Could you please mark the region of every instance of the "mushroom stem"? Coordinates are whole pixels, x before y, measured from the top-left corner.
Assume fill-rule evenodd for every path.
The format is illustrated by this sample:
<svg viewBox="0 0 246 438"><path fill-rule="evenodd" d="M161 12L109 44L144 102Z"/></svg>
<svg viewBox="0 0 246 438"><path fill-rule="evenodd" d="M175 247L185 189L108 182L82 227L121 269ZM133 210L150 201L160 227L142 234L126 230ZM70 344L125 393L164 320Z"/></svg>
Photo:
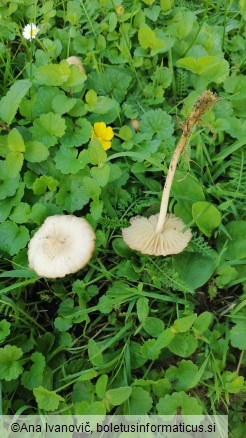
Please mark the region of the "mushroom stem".
<svg viewBox="0 0 246 438"><path fill-rule="evenodd" d="M170 163L168 171L163 190L161 203L158 221L156 228L156 233L161 233L166 219L166 217L171 188L175 172L180 155L185 147L188 136L185 136L183 133L178 144L175 150Z"/></svg>
<svg viewBox="0 0 246 438"><path fill-rule="evenodd" d="M164 186L163 191L159 216L156 228L156 233L161 233L163 229L165 223L170 193L173 180L178 161L181 154L185 147L192 130L197 124L204 113L214 104L218 101L218 97L209 90L204 92L196 102L190 116L186 120L184 124L181 137L175 150L170 163L166 179Z"/></svg>

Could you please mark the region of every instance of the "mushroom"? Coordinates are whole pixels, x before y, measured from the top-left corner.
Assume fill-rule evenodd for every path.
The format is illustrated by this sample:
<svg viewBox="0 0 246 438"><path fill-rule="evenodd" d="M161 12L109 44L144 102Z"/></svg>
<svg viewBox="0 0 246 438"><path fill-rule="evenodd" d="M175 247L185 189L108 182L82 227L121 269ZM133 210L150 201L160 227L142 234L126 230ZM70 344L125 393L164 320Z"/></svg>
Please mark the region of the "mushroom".
<svg viewBox="0 0 246 438"><path fill-rule="evenodd" d="M61 278L68 274L74 273L87 265L92 255L95 245L95 234L89 223L83 218L79 218L73 215L54 215L46 218L43 224L30 240L28 247L28 253L29 267L35 271L40 276L51 278Z"/></svg>
<svg viewBox="0 0 246 438"><path fill-rule="evenodd" d="M132 119L131 118L130 123L136 133L139 129L139 121L136 119Z"/></svg>
<svg viewBox="0 0 246 438"><path fill-rule="evenodd" d="M67 64L74 65L79 68L79 70L83 73L85 73L85 70L81 61L80 58L79 58L75 56L71 56L66 59Z"/></svg>
<svg viewBox="0 0 246 438"><path fill-rule="evenodd" d="M185 225L181 219L172 214L167 214L168 204L171 188L179 157L186 145L193 128L197 125L202 115L214 104L218 101L218 97L207 89L200 97L195 104L190 116L186 120L182 129L182 134L172 157L169 167L163 191L160 210L158 214L150 216L149 218L137 216L130 219L131 226L122 230L123 239L130 248L137 250L144 254L160 256L166 256L172 254L177 254L183 251L188 244L192 236L191 230L187 228L184 232Z"/></svg>

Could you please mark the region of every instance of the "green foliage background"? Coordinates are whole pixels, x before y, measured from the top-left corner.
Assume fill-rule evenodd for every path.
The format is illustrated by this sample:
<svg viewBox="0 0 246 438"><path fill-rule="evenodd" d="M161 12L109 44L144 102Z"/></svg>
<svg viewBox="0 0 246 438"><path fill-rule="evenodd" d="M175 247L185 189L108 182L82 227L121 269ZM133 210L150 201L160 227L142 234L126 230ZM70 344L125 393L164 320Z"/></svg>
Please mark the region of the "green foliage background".
<svg viewBox="0 0 246 438"><path fill-rule="evenodd" d="M245 403L246 294L246 225L245 221L246 175L245 159L246 127L245 30L246 4L244 0L230 2L155 0L74 0L13 0L0 5L0 241L1 267L0 314L0 343L1 414L42 413L103 414L108 413L143 414L152 413L229 414L230 433L233 438L245 438ZM172 189L169 209L193 229L193 239L183 254L162 258L144 256L129 249L122 240L121 229L128 225L130 217L139 214L148 216L158 211L164 179L183 119L188 116L196 99L206 88L218 93L220 100L204 117L181 158ZM86 217L96 231L96 250L88 267L74 275L61 280L40 279L28 268L26 244L48 215L69 213ZM101 121L113 127L115 135L111 149L106 152L96 140L91 141L93 123ZM30 41L23 39L22 30L31 21L40 27L37 38ZM86 74L64 61L71 55L80 56ZM138 119L140 130L134 131L130 119Z"/></svg>

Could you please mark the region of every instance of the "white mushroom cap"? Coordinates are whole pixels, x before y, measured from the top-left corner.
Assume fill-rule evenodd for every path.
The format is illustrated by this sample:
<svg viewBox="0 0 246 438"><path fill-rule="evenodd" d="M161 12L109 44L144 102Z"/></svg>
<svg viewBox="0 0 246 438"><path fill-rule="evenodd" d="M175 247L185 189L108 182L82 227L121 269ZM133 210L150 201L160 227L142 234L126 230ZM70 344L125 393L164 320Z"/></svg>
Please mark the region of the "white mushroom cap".
<svg viewBox="0 0 246 438"><path fill-rule="evenodd" d="M95 245L95 234L89 223L85 219L77 217L73 215L55 215L47 217L40 229L36 232L30 241L28 247L28 251L29 267L35 271L40 276L50 278L61 278L68 274L75 273L86 265L89 261L92 255Z"/></svg>
<svg viewBox="0 0 246 438"><path fill-rule="evenodd" d="M188 244L192 236L191 230L187 228L186 232L182 232L185 226L182 220L171 214L167 214L163 228L161 232L157 234L156 230L159 214L155 214L148 218L140 216L137 216L130 219L131 226L122 230L123 239L128 246L134 250L140 251L143 254L162 256L166 256L172 254L177 254L183 251Z"/></svg>

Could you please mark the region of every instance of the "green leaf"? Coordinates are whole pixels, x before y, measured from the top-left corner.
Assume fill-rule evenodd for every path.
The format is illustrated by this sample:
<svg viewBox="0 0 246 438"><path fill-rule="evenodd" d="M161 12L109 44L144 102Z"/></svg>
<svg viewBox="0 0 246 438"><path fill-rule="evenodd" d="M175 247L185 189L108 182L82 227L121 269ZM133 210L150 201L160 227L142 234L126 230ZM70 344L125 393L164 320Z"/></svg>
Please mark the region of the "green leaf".
<svg viewBox="0 0 246 438"><path fill-rule="evenodd" d="M122 238L115 238L112 242L112 246L115 253L120 256L122 257L129 258L133 255L132 251L129 247L123 240Z"/></svg>
<svg viewBox="0 0 246 438"><path fill-rule="evenodd" d="M92 105L86 104L86 109L91 112L96 114L103 115L111 111L112 110L117 110L119 105L117 103L115 100L105 96L99 96L98 95L96 104L91 106ZM101 121L105 121L103 120L101 119Z"/></svg>
<svg viewBox="0 0 246 438"><path fill-rule="evenodd" d="M132 128L131 130L128 126L125 125L121 127L118 135L122 140L127 141L131 140L133 136Z"/></svg>
<svg viewBox="0 0 246 438"><path fill-rule="evenodd" d="M6 189L10 190L11 188L12 190L15 186L14 194L15 195L5 199L1 200L1 196L0 197L0 222L1 222L5 221L8 217L11 211L12 207L18 205L20 202L24 194L24 184L19 182L19 178L15 178L17 179L10 179L6 182L7 181L1 181L0 179L0 194L4 195L4 190L6 196ZM3 192L1 193L2 188Z"/></svg>
<svg viewBox="0 0 246 438"><path fill-rule="evenodd" d="M237 321L233 328L230 331L230 337L231 345L235 348L237 348L241 350L246 350L246 321L244 320L241 320Z"/></svg>
<svg viewBox="0 0 246 438"><path fill-rule="evenodd" d="M45 366L45 360L44 356L40 353L36 352L31 355L30 359L32 360L33 364L30 368L30 370L28 371L24 371L21 378L21 382L24 387L30 390L34 390L33 389L38 387L42 384L43 378L43 374Z"/></svg>
<svg viewBox="0 0 246 438"><path fill-rule="evenodd" d="M232 74L231 76L227 78L223 85L224 85L224 88L227 93L231 93L231 96L229 96L231 104L234 110L234 115L240 116L241 117L245 117L245 103L246 99L245 88L246 80L245 75L240 74L234 75ZM223 152L223 148L221 152L222 154ZM222 117L224 118L224 113ZM219 157L218 155L218 159L220 159ZM217 159L217 157L214 158Z"/></svg>
<svg viewBox="0 0 246 438"><path fill-rule="evenodd" d="M63 93L58 89L55 88L51 86L40 86L37 91L37 93L33 96L31 101L27 101L27 105L31 102L31 106L28 110L28 105L27 107L29 114L25 115L25 111L23 115L31 120L33 120L38 117L42 114L46 114L53 111L52 104L52 103L56 96L58 96ZM20 107L20 111L22 115L23 111L24 102L23 102Z"/></svg>
<svg viewBox="0 0 246 438"><path fill-rule="evenodd" d="M160 2L161 10L165 12L169 11L172 8L174 0L160 0Z"/></svg>
<svg viewBox="0 0 246 438"><path fill-rule="evenodd" d="M183 199L179 199L175 205L174 208L174 214L178 217L182 219L183 219L184 223L188 224L188 223L192 221L192 202L181 200Z"/></svg>
<svg viewBox="0 0 246 438"><path fill-rule="evenodd" d="M90 424L92 428L94 423L94 422L98 421L100 417L98 416L104 416L101 418L102 422L106 413L106 409L105 405L103 401L97 401L91 402L83 401L75 404L75 410L74 414L77 415L81 415L90 416ZM92 419L93 417L91 416L95 416L96 420Z"/></svg>
<svg viewBox="0 0 246 438"><path fill-rule="evenodd" d="M174 129L171 116L167 114L168 113L160 108L156 110L150 110L144 113L145 114L141 117L140 124L140 132L144 134L144 139L152 139L154 135L158 138L162 140L169 139L172 135Z"/></svg>
<svg viewBox="0 0 246 438"><path fill-rule="evenodd" d="M56 11L57 10L53 9L54 4L54 0L46 0L41 7L39 11L39 12L43 17L44 22L50 21L48 20L56 15Z"/></svg>
<svg viewBox="0 0 246 438"><path fill-rule="evenodd" d="M20 251L20 249L24 248L29 240L29 233L27 229L23 226L18 227L15 223L10 221L5 222L0 224L0 250L7 253L12 256Z"/></svg>
<svg viewBox="0 0 246 438"><path fill-rule="evenodd" d="M80 161L77 157L78 156L78 152L79 151L74 148L70 148L62 145L58 151L57 152L54 159L56 166L56 168L62 172L64 174L76 174L82 167Z"/></svg>
<svg viewBox="0 0 246 438"><path fill-rule="evenodd" d="M83 401L85 401L89 402L94 396L95 389L94 385L90 382L91 379L95 377L94 373L92 378L91 376L89 379L85 379L84 381L78 381L74 384L73 388L72 397L72 402L75 403ZM91 370L85 370L85 372L82 372L82 375L86 375L88 376L91 372ZM92 371L95 373L94 369Z"/></svg>
<svg viewBox="0 0 246 438"><path fill-rule="evenodd" d="M63 212L61 208L56 205L48 203L35 203L32 208L29 217L32 222L38 224L36 225L41 225L47 217L56 214L62 214Z"/></svg>
<svg viewBox="0 0 246 438"><path fill-rule="evenodd" d="M158 337L164 330L164 324L162 320L158 318L154 317L148 317L144 320L143 325L143 327L146 332L150 335L154 337Z"/></svg>
<svg viewBox="0 0 246 438"><path fill-rule="evenodd" d="M9 178L8 170L6 165L6 161L0 161L0 200L2 200L8 197L10 197L14 195L19 185L19 174L17 177L13 178Z"/></svg>
<svg viewBox="0 0 246 438"><path fill-rule="evenodd" d="M218 237L216 241L218 251L221 251L226 242L226 250L223 254L223 257L228 260L234 260L246 258L246 222L242 220L240 221L233 221L228 223L225 227L225 231L229 234L230 238L225 234Z"/></svg>
<svg viewBox="0 0 246 438"><path fill-rule="evenodd" d="M197 202L192 205L192 215L195 222L201 231L209 238L212 234L213 230L217 228L220 225L221 221L221 215L219 211L213 204L206 202L200 201L202 202Z"/></svg>
<svg viewBox="0 0 246 438"><path fill-rule="evenodd" d="M175 392L171 395L168 394L161 398L157 404L157 410L159 415L177 415L175 414L182 415L201 415L203 410L202 406L199 405L195 397L189 397L186 393L182 391L183 392Z"/></svg>
<svg viewBox="0 0 246 438"><path fill-rule="evenodd" d="M180 318L174 321L174 323L172 327L175 331L176 332L186 332L190 329L194 322L197 318L197 314L195 313L182 318Z"/></svg>
<svg viewBox="0 0 246 438"><path fill-rule="evenodd" d="M165 330L156 338L158 339L151 339L146 341L141 348L141 353L143 357L149 359L153 360L158 358L160 354L162 349L168 346L171 342L175 335L170 328L169 328Z"/></svg>
<svg viewBox="0 0 246 438"><path fill-rule="evenodd" d="M78 377L78 381L86 381L91 380L96 377L98 376L98 372L93 369L89 369L89 370L82 371L82 372L79 378Z"/></svg>
<svg viewBox="0 0 246 438"><path fill-rule="evenodd" d="M203 77L207 79L207 83L211 82L220 83L224 81L229 74L229 63L224 59L219 57L213 56L204 56L197 59L193 57L188 57L182 58L177 61L177 66L188 70Z"/></svg>
<svg viewBox="0 0 246 438"><path fill-rule="evenodd" d="M96 94L95 90L91 89L86 93L85 98L85 99L89 106L95 106L97 102L97 92Z"/></svg>
<svg viewBox="0 0 246 438"><path fill-rule="evenodd" d="M132 265L132 261L130 260L123 260L118 266L118 270L117 268L116 274L119 278L122 277L126 278L129 280L137 281L139 277L139 275L133 267Z"/></svg>
<svg viewBox="0 0 246 438"><path fill-rule="evenodd" d="M224 383L224 387L227 392L233 394L237 394L243 390L244 388L244 377L242 376L238 376L237 372L235 372L225 371L222 375L222 379Z"/></svg>
<svg viewBox="0 0 246 438"><path fill-rule="evenodd" d="M176 334L173 340L168 344L168 348L172 353L185 358L186 357L191 356L195 351L197 349L198 343L197 339L193 336L189 334L185 333L180 333Z"/></svg>
<svg viewBox="0 0 246 438"><path fill-rule="evenodd" d="M44 161L49 156L49 152L46 146L44 146L41 142L37 141L27 141L26 144L26 150L24 155L25 159L26 160L32 163L38 163Z"/></svg>
<svg viewBox="0 0 246 438"><path fill-rule="evenodd" d="M29 215L31 210L29 204L22 202L21 202L16 206L15 206L10 216L10 220L18 224L26 223L29 222Z"/></svg>
<svg viewBox="0 0 246 438"><path fill-rule="evenodd" d="M3 348L0 348L0 373L1 379L5 379L6 381L10 381L18 378L18 376L22 373L23 369L20 363L19 364L19 359L22 357L23 353L21 349L13 345L7 345Z"/></svg>
<svg viewBox="0 0 246 438"><path fill-rule="evenodd" d="M151 409L153 402L152 398L149 393L149 392L140 387L133 387L132 390L129 400L127 402L124 410L126 415L147 415L148 413Z"/></svg>
<svg viewBox="0 0 246 438"><path fill-rule="evenodd" d="M65 210L71 213L77 210L82 210L83 206L87 204L89 200L89 197L86 192L83 182L83 178L79 172L78 174L74 175L69 175L61 179L60 184L60 189L56 197L57 203Z"/></svg>
<svg viewBox="0 0 246 438"><path fill-rule="evenodd" d="M92 216L92 218L96 221L98 221L100 218L101 217L104 205L102 201L96 200L95 200L90 203L90 212Z"/></svg>
<svg viewBox="0 0 246 438"><path fill-rule="evenodd" d="M88 80L88 86L92 89L89 91L95 90L98 95L112 96L116 101L120 103L124 101L126 95L132 80L132 75L131 71L124 66L120 65L114 66L105 66L103 75L99 75L96 71L90 73ZM87 102L91 105L95 105L95 103Z"/></svg>
<svg viewBox="0 0 246 438"><path fill-rule="evenodd" d="M90 198L94 199L92 200L96 200L99 198L101 191L100 187L99 186L94 179L93 179L89 177L84 177L83 182L85 194Z"/></svg>
<svg viewBox="0 0 246 438"><path fill-rule="evenodd" d="M32 134L34 139L39 141L48 147L55 145L57 141L57 137L61 137L64 135L66 127L64 119L58 114L54 114L53 112L46 113L48 114L43 114L38 118L34 122L33 127L29 128Z"/></svg>
<svg viewBox="0 0 246 438"><path fill-rule="evenodd" d="M88 343L88 354L90 362L95 366L101 366L103 362L103 356L101 350L101 348L98 343L97 343L92 339L90 339Z"/></svg>
<svg viewBox="0 0 246 438"><path fill-rule="evenodd" d="M19 173L22 168L24 160L24 157L22 153L20 152L9 152L6 157L6 166L8 173L10 179L17 177Z"/></svg>
<svg viewBox="0 0 246 438"><path fill-rule="evenodd" d="M67 9L66 20L72 24L75 25L79 24L78 23L82 13L82 9L80 5L77 3L72 2L74 1L68 1L67 4Z"/></svg>
<svg viewBox="0 0 246 438"><path fill-rule="evenodd" d="M38 84L42 85L59 86L65 83L68 79L70 75L70 71L69 64L64 60L59 64L49 64L43 65L36 70L35 75L35 79Z"/></svg>
<svg viewBox="0 0 246 438"><path fill-rule="evenodd" d="M72 123L67 119L66 121L67 127L66 132L62 139L62 144L69 147L76 146L74 147L80 146L87 143L90 139L92 134L92 126L90 122L83 118L80 118L76 120L76 124ZM87 149L83 149L80 153L88 153Z"/></svg>
<svg viewBox="0 0 246 438"><path fill-rule="evenodd" d="M91 175L95 180L97 184L101 187L105 187L107 184L109 180L110 176L110 167L108 164L104 164L102 167L98 166L99 167L92 167L90 171Z"/></svg>
<svg viewBox="0 0 246 438"><path fill-rule="evenodd" d="M73 108L77 101L78 100L70 97L68 97L64 94L58 94L52 101L52 108L54 112L61 115L67 113Z"/></svg>
<svg viewBox="0 0 246 438"><path fill-rule="evenodd" d="M146 17L147 17L152 21L156 22L159 16L161 9L159 5L155 5L151 8L145 8L144 12L145 12ZM151 0L145 0L145 3L147 4L151 4L154 2Z"/></svg>
<svg viewBox="0 0 246 438"><path fill-rule="evenodd" d="M123 173L120 167L114 164L109 163L111 164L109 164L110 168L110 182L117 180L119 180Z"/></svg>
<svg viewBox="0 0 246 438"><path fill-rule="evenodd" d="M131 363L131 368L135 370L140 368L144 365L147 360L147 358L143 357L141 353L141 347L137 342L131 341L130 344Z"/></svg>
<svg viewBox="0 0 246 438"><path fill-rule="evenodd" d="M140 322L143 322L147 317L149 313L149 304L148 306L149 301L146 297L142 297L138 299L136 304L137 310L137 315Z"/></svg>
<svg viewBox="0 0 246 438"><path fill-rule="evenodd" d="M199 315L194 323L193 327L201 334L205 332L209 327L211 323L212 319L212 313L205 311Z"/></svg>
<svg viewBox="0 0 246 438"><path fill-rule="evenodd" d="M181 280L185 282L187 285L193 289L196 289L201 286L205 284L211 277L215 269L216 253L211 251L212 252L208 252L208 257L202 254L194 253L183 253L173 256L173 268L178 274Z"/></svg>
<svg viewBox="0 0 246 438"><path fill-rule="evenodd" d="M55 318L54 323L55 328L60 332L65 332L69 330L73 325L73 323L71 319L60 317L62 316L59 316Z"/></svg>
<svg viewBox="0 0 246 438"><path fill-rule="evenodd" d="M12 129L8 135L7 142L8 140L8 148L13 152L24 152L25 150L25 145L22 137L19 131L15 128L13 129Z"/></svg>
<svg viewBox="0 0 246 438"><path fill-rule="evenodd" d="M96 393L99 398L102 399L104 398L107 386L108 380L108 376L106 374L102 374L98 379L96 383Z"/></svg>
<svg viewBox="0 0 246 438"><path fill-rule="evenodd" d="M36 179L33 185L33 191L35 195L40 195L45 193L48 188L51 191L56 191L56 190L59 185L59 181L50 176L49 176L44 175Z"/></svg>
<svg viewBox="0 0 246 438"><path fill-rule="evenodd" d="M216 274L218 274L218 275L215 280L216 285L220 288L222 289L226 286L229 286L231 282L232 282L237 279L238 275L238 271L233 267L228 265L229 264L224 264L226 265L221 266L216 270Z"/></svg>
<svg viewBox="0 0 246 438"><path fill-rule="evenodd" d="M6 96L1 99L0 104L0 119L8 124L12 122L19 107L21 101L28 91L31 86L31 82L28 80L16 80L7 93Z"/></svg>
<svg viewBox="0 0 246 438"><path fill-rule="evenodd" d="M194 388L200 381L201 383L201 379L205 371L209 360L209 356L208 355L198 370L193 376L193 380L189 383L189 389Z"/></svg>
<svg viewBox="0 0 246 438"><path fill-rule="evenodd" d="M111 405L116 406L123 404L130 396L132 392L132 387L128 386L124 386L126 387L121 387L113 389L107 391L105 395L105 398Z"/></svg>
<svg viewBox="0 0 246 438"><path fill-rule="evenodd" d="M159 397L163 396L169 393L171 390L172 385L171 385L170 381L166 378L162 378L152 383L152 389L154 394Z"/></svg>
<svg viewBox="0 0 246 438"><path fill-rule="evenodd" d="M94 38L89 38L83 35L79 35L74 38L73 39L73 46L77 54L86 54L94 49L95 45L95 43Z"/></svg>
<svg viewBox="0 0 246 438"><path fill-rule="evenodd" d="M173 366L169 367L166 372L165 375L168 379L174 385L174 389L177 391L188 390L194 378L194 377L198 371L198 367L191 361L182 360L178 363L177 367Z"/></svg>
<svg viewBox="0 0 246 438"><path fill-rule="evenodd" d="M3 342L7 337L10 333L10 328L11 324L5 319L2 319L2 321L0 321L0 342Z"/></svg>
<svg viewBox="0 0 246 438"><path fill-rule="evenodd" d="M38 408L47 412L54 411L58 408L60 401L64 401L64 398L60 396L54 391L50 391L42 386L38 386L40 387L34 389L33 392L38 405Z"/></svg>
<svg viewBox="0 0 246 438"><path fill-rule="evenodd" d="M102 146L98 141L94 139L90 142L88 150L89 156L89 157L91 164L96 165L105 163L107 160L107 154L104 150Z"/></svg>
<svg viewBox="0 0 246 438"><path fill-rule="evenodd" d="M144 25L140 27L138 34L138 38L140 45L143 49L151 49L151 55L153 56L160 52L162 52L165 48L165 43L162 39L158 38L153 30L147 25Z"/></svg>
<svg viewBox="0 0 246 438"><path fill-rule="evenodd" d="M70 74L63 88L66 89L71 90L72 87L73 91L77 92L82 90L84 82L86 81L87 77L85 73L80 71L77 66L73 65L70 65Z"/></svg>
<svg viewBox="0 0 246 438"><path fill-rule="evenodd" d="M178 200L182 199L183 200L193 203L197 201L201 201L205 200L205 196L202 187L197 178L193 175L182 172L178 170L175 173L174 179L171 190L171 194Z"/></svg>

